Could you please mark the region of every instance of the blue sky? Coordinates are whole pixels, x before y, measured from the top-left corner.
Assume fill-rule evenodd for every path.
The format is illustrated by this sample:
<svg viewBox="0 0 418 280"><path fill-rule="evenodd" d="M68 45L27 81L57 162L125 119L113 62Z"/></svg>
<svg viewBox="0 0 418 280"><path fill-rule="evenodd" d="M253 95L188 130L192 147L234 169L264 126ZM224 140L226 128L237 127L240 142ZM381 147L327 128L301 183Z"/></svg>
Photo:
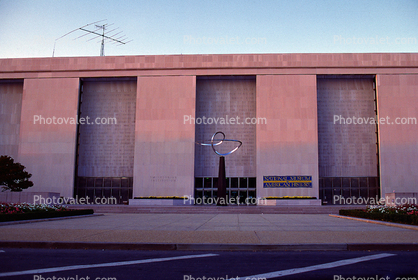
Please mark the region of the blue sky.
<svg viewBox="0 0 418 280"><path fill-rule="evenodd" d="M105 56L168 54L297 53L404 52L418 52L418 0L381 1L337 1L304 1L300 0L288 1L277 0L253 1L169 1L155 0L151 1L95 0L0 0L0 58L35 57L52 57L55 40L68 32L93 22L105 19L132 41L125 45L105 44ZM87 41L91 36L74 39L85 33L78 30L56 41L55 57L80 56L98 56L100 52L100 39Z"/></svg>

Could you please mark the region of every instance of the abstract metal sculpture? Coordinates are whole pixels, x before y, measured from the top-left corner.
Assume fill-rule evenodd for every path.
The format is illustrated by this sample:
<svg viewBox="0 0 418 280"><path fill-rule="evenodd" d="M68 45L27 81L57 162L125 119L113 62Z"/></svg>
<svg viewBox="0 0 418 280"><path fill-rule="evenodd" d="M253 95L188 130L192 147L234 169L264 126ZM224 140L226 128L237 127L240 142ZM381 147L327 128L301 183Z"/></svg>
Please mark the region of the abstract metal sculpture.
<svg viewBox="0 0 418 280"><path fill-rule="evenodd" d="M225 156L233 153L239 149L242 145L242 141L230 139L225 139L225 134L221 131L217 131L219 132L214 133L211 138L210 143L203 143L195 142L198 144L205 146L211 146L213 150L216 154L220 156L219 167L218 179L217 186L218 191L217 192L217 206L227 206L226 186L227 184L226 180L225 163ZM240 144L230 151L226 153L221 153L216 150L215 146L221 145L224 142L236 142ZM222 134L223 138L221 139L215 139L217 134Z"/></svg>

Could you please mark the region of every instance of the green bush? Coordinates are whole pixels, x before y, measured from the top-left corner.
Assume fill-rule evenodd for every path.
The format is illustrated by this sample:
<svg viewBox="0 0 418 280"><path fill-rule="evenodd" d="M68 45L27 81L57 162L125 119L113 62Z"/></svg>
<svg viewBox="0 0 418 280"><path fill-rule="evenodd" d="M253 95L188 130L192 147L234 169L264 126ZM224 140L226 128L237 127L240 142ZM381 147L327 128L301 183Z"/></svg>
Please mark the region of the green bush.
<svg viewBox="0 0 418 280"><path fill-rule="evenodd" d="M33 186L33 182L28 179L33 175L25 171L25 166L21 165L20 163L14 162L14 159L3 154L0 158L0 186L2 186L2 191L9 190L13 192L20 192L24 189L26 189Z"/></svg>

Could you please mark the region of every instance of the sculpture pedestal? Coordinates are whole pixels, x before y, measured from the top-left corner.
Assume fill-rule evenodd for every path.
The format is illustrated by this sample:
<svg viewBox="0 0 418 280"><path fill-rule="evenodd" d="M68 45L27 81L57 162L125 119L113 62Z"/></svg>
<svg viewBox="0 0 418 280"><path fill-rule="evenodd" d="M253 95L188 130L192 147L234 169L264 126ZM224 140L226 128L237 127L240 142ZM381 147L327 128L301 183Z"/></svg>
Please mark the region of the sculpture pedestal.
<svg viewBox="0 0 418 280"><path fill-rule="evenodd" d="M220 206L227 206L227 201L226 188L227 184L225 170L225 157L221 155L219 162L219 169L217 187L217 196L218 200L217 205Z"/></svg>

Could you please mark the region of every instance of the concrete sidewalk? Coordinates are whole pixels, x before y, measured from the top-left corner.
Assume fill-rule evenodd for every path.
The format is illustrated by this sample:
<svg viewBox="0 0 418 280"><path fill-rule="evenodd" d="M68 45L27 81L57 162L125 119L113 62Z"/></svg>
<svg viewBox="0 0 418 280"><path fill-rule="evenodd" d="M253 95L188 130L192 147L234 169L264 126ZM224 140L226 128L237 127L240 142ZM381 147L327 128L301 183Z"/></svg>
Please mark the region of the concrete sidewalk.
<svg viewBox="0 0 418 280"><path fill-rule="evenodd" d="M388 244L397 248L406 247L418 247L418 230L400 228L383 225L367 223L361 221L341 219L324 214L126 214L107 213L102 215L19 224L12 224L0 226L0 246L7 246L13 243L17 246L27 244L58 244L66 244L67 248L74 244L88 248L88 244L102 245L111 244L129 248L135 244L147 244L152 248L158 245L170 245L176 248L185 247L197 249L230 248L277 248L288 248L292 246L296 248L343 249L352 243L361 246L374 244L374 246Z"/></svg>

